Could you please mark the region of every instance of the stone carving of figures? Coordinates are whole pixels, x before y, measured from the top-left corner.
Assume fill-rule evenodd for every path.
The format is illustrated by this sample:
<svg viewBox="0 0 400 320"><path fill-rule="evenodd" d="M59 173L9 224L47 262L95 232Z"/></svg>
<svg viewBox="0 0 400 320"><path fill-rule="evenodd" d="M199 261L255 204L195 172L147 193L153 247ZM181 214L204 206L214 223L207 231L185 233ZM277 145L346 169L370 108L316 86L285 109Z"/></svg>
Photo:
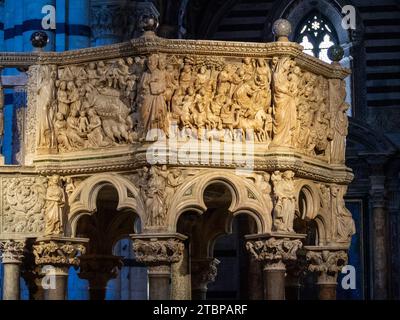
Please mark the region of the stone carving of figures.
<svg viewBox="0 0 400 320"><path fill-rule="evenodd" d="M210 80L208 71L207 70L206 66L201 66L200 69L196 75L194 86L195 90L197 91L206 86L208 81Z"/></svg>
<svg viewBox="0 0 400 320"><path fill-rule="evenodd" d="M347 186L332 186L331 189L332 200L333 220L333 229L336 233L334 236L338 242L348 242L351 240L351 236L356 232L355 224L350 211L346 208L344 198L343 198L347 190Z"/></svg>
<svg viewBox="0 0 400 320"><path fill-rule="evenodd" d="M244 73L244 77L243 80L246 81L252 80L254 77L254 66L252 58L246 57L243 60L243 62L241 68L242 69Z"/></svg>
<svg viewBox="0 0 400 320"><path fill-rule="evenodd" d="M180 74L179 81L180 87L184 90L182 91L186 92L188 88L192 86L192 69L190 65L186 63L183 67L183 68Z"/></svg>
<svg viewBox="0 0 400 320"><path fill-rule="evenodd" d="M147 224L150 226L162 226L165 222L165 217L164 202L165 198L166 184L168 173L165 166L160 169L154 166L149 169L147 184L145 188L146 201L145 202L146 206L147 218Z"/></svg>
<svg viewBox="0 0 400 320"><path fill-rule="evenodd" d="M274 194L274 201L275 203L273 213L273 227L275 231L288 232L294 232L293 227L293 222L295 215L296 200L294 184L293 178L295 173L289 170L282 173L278 171L274 172L271 177L271 180L273 184Z"/></svg>
<svg viewBox="0 0 400 320"><path fill-rule="evenodd" d="M344 163L345 159L346 139L348 132L348 121L347 112L349 108L349 104L344 102L340 105L338 110L335 116L333 124L334 124L333 129L333 138L331 146L331 163Z"/></svg>
<svg viewBox="0 0 400 320"><path fill-rule="evenodd" d="M95 110L92 108L88 110L88 112L89 122L87 128L89 132L87 135L89 143L90 146L95 147L102 147L106 146L110 144L109 142L105 141L104 137L104 133L102 129L102 123L100 118L97 114Z"/></svg>
<svg viewBox="0 0 400 320"><path fill-rule="evenodd" d="M145 136L150 129L162 129L167 132L166 124L167 108L164 95L166 89L165 76L165 71L161 71L158 67L159 58L159 54L153 54L149 56L147 63L148 70L143 75L141 79L141 87L143 91L143 101L140 110L143 128L143 135Z"/></svg>
<svg viewBox="0 0 400 320"><path fill-rule="evenodd" d="M39 76L39 84L37 98L37 103L39 107L39 115L40 127L38 137L38 146L41 147L53 148L56 147L56 141L54 129L54 125L56 110L56 89L57 67L52 65L50 66L42 66Z"/></svg>
<svg viewBox="0 0 400 320"><path fill-rule="evenodd" d="M67 134L67 123L64 118L64 115L60 112L59 111L56 115L55 128L55 133L57 138L58 146L61 151L65 151L71 149L71 146L68 139Z"/></svg>
<svg viewBox="0 0 400 320"><path fill-rule="evenodd" d="M67 91L67 85L66 81L60 81L58 87L57 95L58 105L58 112L62 113L65 117L68 114L69 110L69 103Z"/></svg>
<svg viewBox="0 0 400 320"><path fill-rule="evenodd" d="M99 82L104 83L106 81L107 67L104 62L105 61L99 61L97 64L97 75L99 79Z"/></svg>
<svg viewBox="0 0 400 320"><path fill-rule="evenodd" d="M94 62L90 62L92 63L89 63L87 71L87 76L90 84L94 86L96 86L99 78L99 76L97 72L97 68L95 63Z"/></svg>
<svg viewBox="0 0 400 320"><path fill-rule="evenodd" d="M68 197L70 197L73 193L75 191L76 187L74 183L74 182L71 177L66 177L65 180L65 191Z"/></svg>
<svg viewBox="0 0 400 320"><path fill-rule="evenodd" d="M273 146L291 147L294 133L296 129L297 116L296 105L296 88L298 84L298 76L293 73L290 73L294 63L289 57L283 57L285 58L278 59L274 58L275 68L273 75L273 91L274 89L273 102L274 126L273 130L274 136L272 142Z"/></svg>
<svg viewBox="0 0 400 320"><path fill-rule="evenodd" d="M77 110L71 109L69 117L67 119L67 129L66 134L68 138L70 145L74 148L84 147L86 144L85 140L79 135L80 130L79 127L79 120L78 116L79 112Z"/></svg>
<svg viewBox="0 0 400 320"><path fill-rule="evenodd" d="M79 91L76 87L74 82L73 81L69 81L67 85L68 93L68 99L70 103L70 111L72 112L79 111L81 106L81 97L79 93Z"/></svg>
<svg viewBox="0 0 400 320"><path fill-rule="evenodd" d="M168 210L171 204L172 199L175 192L176 188L182 184L184 180L184 177L181 169L176 168L171 170L170 170L167 176L167 181L165 193L165 201L166 205L165 206L165 210Z"/></svg>
<svg viewBox="0 0 400 320"><path fill-rule="evenodd" d="M268 86L271 82L271 71L265 59L261 58L258 58L256 62L256 67L255 82L257 86L264 88Z"/></svg>
<svg viewBox="0 0 400 320"><path fill-rule="evenodd" d="M49 178L47 190L45 199L46 201L44 209L45 223L45 229L44 231L45 235L62 235L63 233L64 205L65 207L65 196L63 188L61 186L61 179L57 174Z"/></svg>
<svg viewBox="0 0 400 320"><path fill-rule="evenodd" d="M270 182L271 176L269 173L265 172L262 174L256 174L255 177L255 183L256 187L267 200L267 202L270 208L274 207L273 206L271 195L272 188Z"/></svg>
<svg viewBox="0 0 400 320"><path fill-rule="evenodd" d="M169 64L166 67L166 79L167 87L164 95L167 105L168 111L171 111L172 107L171 108L172 100L172 96L173 98L175 92L178 88L179 84L178 83L178 76L175 70L173 65Z"/></svg>
<svg viewBox="0 0 400 320"><path fill-rule="evenodd" d="M217 89L217 94L220 95L225 95L229 96L231 88L230 75L231 72L230 67L232 66L228 65L225 65L223 69L219 74L218 76Z"/></svg>
<svg viewBox="0 0 400 320"><path fill-rule="evenodd" d="M238 105L238 107L242 112L245 117L254 117L256 110L254 109L255 105L254 101L253 100L253 95L255 91L256 88L253 81L248 81L243 83L238 87L233 96L233 99L234 103Z"/></svg>
<svg viewBox="0 0 400 320"><path fill-rule="evenodd" d="M81 110L79 113L79 126L78 126L80 134L85 134L87 131L89 124L89 122L86 116L86 114L85 110Z"/></svg>
<svg viewBox="0 0 400 320"><path fill-rule="evenodd" d="M127 81L129 77L129 66L125 63L124 59L120 58L121 59L118 59L115 66L110 67L107 73L106 73L108 81L108 86L113 88L116 89L118 88L124 90L127 84Z"/></svg>

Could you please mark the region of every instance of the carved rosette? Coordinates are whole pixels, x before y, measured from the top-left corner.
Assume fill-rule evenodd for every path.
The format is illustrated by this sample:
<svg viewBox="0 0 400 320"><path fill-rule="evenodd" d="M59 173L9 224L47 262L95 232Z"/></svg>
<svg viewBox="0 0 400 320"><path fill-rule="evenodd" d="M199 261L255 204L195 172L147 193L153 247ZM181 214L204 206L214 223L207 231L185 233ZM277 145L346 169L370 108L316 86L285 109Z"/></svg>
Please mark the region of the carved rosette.
<svg viewBox="0 0 400 320"><path fill-rule="evenodd" d="M51 240L49 241L40 241L33 246L35 259L35 263L38 265L44 265L67 266L79 266L78 254L84 254L86 249L84 245L81 243L72 242L68 241L55 241Z"/></svg>
<svg viewBox="0 0 400 320"><path fill-rule="evenodd" d="M216 278L218 269L217 268L220 262L218 259L214 258L209 259L193 260L191 264L192 270L191 268L192 282L194 289L198 288L199 289L207 289L207 285L211 282L214 282Z"/></svg>
<svg viewBox="0 0 400 320"><path fill-rule="evenodd" d="M10 263L22 263L22 260L24 256L25 244L25 240L6 240L0 242L0 250L2 262L3 264Z"/></svg>
<svg viewBox="0 0 400 320"><path fill-rule="evenodd" d="M311 250L307 252L306 257L308 265L308 270L311 272L316 272L319 276L318 283L329 283L336 282L337 275L347 263L348 259L347 251L343 250L329 251L331 250Z"/></svg>
<svg viewBox="0 0 400 320"><path fill-rule="evenodd" d="M145 240L135 239L133 243L133 249L135 253L136 260L147 265L151 266L164 265L178 262L182 257L184 249L184 244L180 241L176 239L166 239L168 240L153 239Z"/></svg>
<svg viewBox="0 0 400 320"><path fill-rule="evenodd" d="M302 243L299 239L279 238L272 237L266 240L253 240L247 241L246 245L246 249L252 254L256 261L260 261L264 263L264 268L269 270L274 269L286 269L285 264L293 261L297 260L297 251L302 247Z"/></svg>

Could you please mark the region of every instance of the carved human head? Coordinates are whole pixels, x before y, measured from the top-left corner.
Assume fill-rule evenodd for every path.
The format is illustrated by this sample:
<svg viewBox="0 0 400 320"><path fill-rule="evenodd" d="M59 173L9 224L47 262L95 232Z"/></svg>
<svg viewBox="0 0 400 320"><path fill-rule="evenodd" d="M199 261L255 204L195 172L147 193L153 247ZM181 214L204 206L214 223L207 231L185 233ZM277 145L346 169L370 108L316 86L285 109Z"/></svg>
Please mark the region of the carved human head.
<svg viewBox="0 0 400 320"><path fill-rule="evenodd" d="M56 115L56 119L60 121L64 120L64 115L62 113L58 112Z"/></svg>
<svg viewBox="0 0 400 320"><path fill-rule="evenodd" d="M153 54L149 56L147 61L147 65L150 71L155 71L153 70L157 69L158 63L159 58L157 54Z"/></svg>
<svg viewBox="0 0 400 320"><path fill-rule="evenodd" d="M75 85L73 81L69 81L67 85L68 90L72 90L75 89Z"/></svg>
<svg viewBox="0 0 400 320"><path fill-rule="evenodd" d="M283 177L287 179L290 179L294 177L294 172L290 170L288 170L283 173Z"/></svg>
<svg viewBox="0 0 400 320"><path fill-rule="evenodd" d="M98 63L98 67L102 67L101 68L105 67L105 65L104 61L99 61Z"/></svg>
<svg viewBox="0 0 400 320"><path fill-rule="evenodd" d="M94 62L90 62L89 65L89 69L92 70L96 69L96 64Z"/></svg>
<svg viewBox="0 0 400 320"><path fill-rule="evenodd" d="M266 182L270 181L270 179L271 175L267 172L264 172L263 175L263 177Z"/></svg>
<svg viewBox="0 0 400 320"><path fill-rule="evenodd" d="M251 63L251 58L249 57L245 57L243 60L243 61L246 65L250 65Z"/></svg>
<svg viewBox="0 0 400 320"><path fill-rule="evenodd" d="M59 185L60 180L60 176L58 175L54 175L50 177L49 180L49 185Z"/></svg>

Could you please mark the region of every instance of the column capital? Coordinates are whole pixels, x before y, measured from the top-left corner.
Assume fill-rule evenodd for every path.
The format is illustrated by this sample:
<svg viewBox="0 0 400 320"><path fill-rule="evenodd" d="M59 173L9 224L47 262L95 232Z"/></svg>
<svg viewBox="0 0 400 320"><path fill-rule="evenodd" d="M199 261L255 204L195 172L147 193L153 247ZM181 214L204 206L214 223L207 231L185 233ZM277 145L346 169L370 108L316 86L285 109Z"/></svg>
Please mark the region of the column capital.
<svg viewBox="0 0 400 320"><path fill-rule="evenodd" d="M196 289L207 290L207 285L212 282L214 282L217 275L217 271L218 271L217 267L221 261L215 258L205 258L203 259L193 259L191 262L191 268L192 282L195 286L191 289Z"/></svg>
<svg viewBox="0 0 400 320"><path fill-rule="evenodd" d="M4 264L10 263L17 264L21 264L24 257L24 253L26 242L25 240L16 240L10 239L8 240L0 240L0 250L2 262Z"/></svg>
<svg viewBox="0 0 400 320"><path fill-rule="evenodd" d="M309 246L304 247L307 251L306 257L308 265L308 271L317 273L319 277L318 280L318 284L325 284L332 283L336 284L337 275L348 262L347 248L341 247L327 247Z"/></svg>
<svg viewBox="0 0 400 320"><path fill-rule="evenodd" d="M136 235L132 236L133 240L133 249L136 256L136 260L149 266L168 265L178 262L183 257L184 245L183 241L186 237L179 234L146 234L144 235Z"/></svg>
<svg viewBox="0 0 400 320"><path fill-rule="evenodd" d="M35 263L38 265L50 265L61 268L71 266L79 266L79 261L78 254L84 254L86 250L86 246L85 246L89 239L74 238L54 237L46 237L44 238L37 239L36 243L33 246L33 251L35 258Z"/></svg>
<svg viewBox="0 0 400 320"><path fill-rule="evenodd" d="M271 234L259 235L254 235L246 236L247 241L246 248L256 260L265 263L264 268L270 270L274 269L279 270L286 270L286 264L291 262L297 260L297 251L302 248L302 241L299 239L303 239L305 235L290 233L286 234L284 233L269 233Z"/></svg>

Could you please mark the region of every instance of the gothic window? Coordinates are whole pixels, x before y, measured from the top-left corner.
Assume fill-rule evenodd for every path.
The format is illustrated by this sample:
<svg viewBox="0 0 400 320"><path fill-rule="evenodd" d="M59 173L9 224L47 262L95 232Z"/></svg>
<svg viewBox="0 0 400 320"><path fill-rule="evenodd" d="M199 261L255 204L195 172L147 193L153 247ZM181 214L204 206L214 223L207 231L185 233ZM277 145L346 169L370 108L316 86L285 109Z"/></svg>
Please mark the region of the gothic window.
<svg viewBox="0 0 400 320"><path fill-rule="evenodd" d="M324 61L329 63L331 62L327 55L327 51L329 47L333 45L338 43L338 38L334 28L330 22L330 21L317 12L313 12L305 19L300 23L296 33L296 42L300 43L304 48L304 52L320 59Z"/></svg>

